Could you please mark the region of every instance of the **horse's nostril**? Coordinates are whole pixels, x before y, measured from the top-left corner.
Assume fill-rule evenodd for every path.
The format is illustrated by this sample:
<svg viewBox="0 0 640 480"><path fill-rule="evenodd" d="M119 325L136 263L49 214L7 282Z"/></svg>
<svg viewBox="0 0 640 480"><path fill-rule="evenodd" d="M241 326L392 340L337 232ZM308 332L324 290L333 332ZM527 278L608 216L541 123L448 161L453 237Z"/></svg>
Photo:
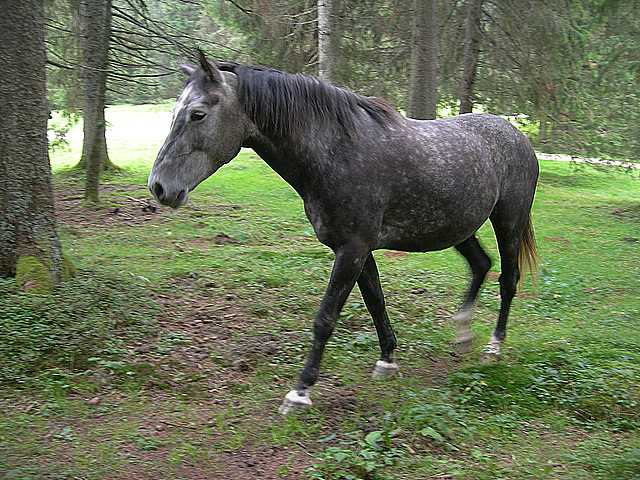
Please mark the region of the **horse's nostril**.
<svg viewBox="0 0 640 480"><path fill-rule="evenodd" d="M152 186L151 190L158 200L162 199L164 195L164 190L160 183L156 182L152 185Z"/></svg>

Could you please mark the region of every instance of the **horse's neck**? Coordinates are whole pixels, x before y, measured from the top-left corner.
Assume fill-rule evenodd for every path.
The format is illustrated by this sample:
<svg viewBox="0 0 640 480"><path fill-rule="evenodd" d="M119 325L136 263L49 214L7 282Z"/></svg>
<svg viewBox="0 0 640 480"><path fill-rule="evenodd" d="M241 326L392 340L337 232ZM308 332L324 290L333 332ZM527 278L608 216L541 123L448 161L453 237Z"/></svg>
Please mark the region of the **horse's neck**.
<svg viewBox="0 0 640 480"><path fill-rule="evenodd" d="M309 186L315 182L318 175L326 174L325 170L332 168L328 153L331 149L330 139L323 139L321 134L314 136L309 134L303 138L274 140L261 135L254 136L245 145L251 148L277 173L298 192L303 199L309 191Z"/></svg>

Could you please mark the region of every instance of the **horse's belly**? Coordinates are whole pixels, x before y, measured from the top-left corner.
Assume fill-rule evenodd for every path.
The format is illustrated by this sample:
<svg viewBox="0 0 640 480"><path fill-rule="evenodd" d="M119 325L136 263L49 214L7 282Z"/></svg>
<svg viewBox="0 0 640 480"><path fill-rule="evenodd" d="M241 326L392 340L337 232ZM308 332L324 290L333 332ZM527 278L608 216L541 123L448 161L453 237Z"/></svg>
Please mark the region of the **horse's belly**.
<svg viewBox="0 0 640 480"><path fill-rule="evenodd" d="M459 244L474 234L488 218L492 211L497 197L488 196L484 198L478 198L472 203L465 205L458 205L459 209L444 204L436 205L413 205L399 211L390 211L386 212L380 231L378 248L385 248L406 251L433 251L447 248Z"/></svg>

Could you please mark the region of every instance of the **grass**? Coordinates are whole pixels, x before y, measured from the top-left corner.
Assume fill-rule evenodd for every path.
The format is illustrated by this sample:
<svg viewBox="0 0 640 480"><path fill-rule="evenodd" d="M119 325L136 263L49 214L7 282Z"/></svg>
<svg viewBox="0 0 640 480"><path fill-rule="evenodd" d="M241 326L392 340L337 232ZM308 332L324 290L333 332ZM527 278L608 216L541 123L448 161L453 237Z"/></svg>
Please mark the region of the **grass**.
<svg viewBox="0 0 640 480"><path fill-rule="evenodd" d="M458 358L449 353L453 330L449 322L467 281L466 265L453 251L403 255L376 253L390 313L400 344L398 355L402 376L384 383L368 380L377 355L377 338L358 292L352 294L327 351L312 410L284 419L275 414L280 401L294 381L309 344L312 314L319 302L332 263L332 253L315 240L296 193L252 153L245 152L197 189L189 206L178 211L144 212L146 175L163 135L160 125L168 106L110 108L110 157L126 171L107 180L101 209L86 209L77 198L78 179L66 171L78 158L78 138L72 134L71 149L53 154L62 242L80 274L50 298L19 294L8 281L0 285L0 350L4 385L0 392L0 471L5 479L251 478L380 479L640 479L639 389L640 367L638 228L640 224L640 179L616 170L575 169L572 165L544 161L533 215L542 263L536 287L528 281L513 306L504 358L499 364L481 365L478 360L481 343L470 357ZM482 342L488 338L500 306L495 273L481 292L473 328ZM496 246L489 226L479 236L497 264Z"/></svg>

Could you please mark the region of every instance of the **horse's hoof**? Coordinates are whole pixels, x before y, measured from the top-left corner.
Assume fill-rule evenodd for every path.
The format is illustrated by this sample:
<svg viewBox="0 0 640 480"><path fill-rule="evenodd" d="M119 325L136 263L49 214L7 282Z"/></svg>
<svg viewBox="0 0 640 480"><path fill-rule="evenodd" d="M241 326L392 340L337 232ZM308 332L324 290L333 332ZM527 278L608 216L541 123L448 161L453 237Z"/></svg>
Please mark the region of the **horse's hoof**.
<svg viewBox="0 0 640 480"><path fill-rule="evenodd" d="M393 363L386 362L382 360L378 360L375 365L374 369L372 373L372 378L379 379L385 379L390 378L396 375L399 369L398 365L395 362Z"/></svg>
<svg viewBox="0 0 640 480"><path fill-rule="evenodd" d="M453 320L456 325L462 325L467 326L470 324L473 314L473 308L465 308L467 309L462 309L455 313L453 317Z"/></svg>
<svg viewBox="0 0 640 480"><path fill-rule="evenodd" d="M291 390L285 397L282 404L279 408L279 414L286 415L294 411L305 409L311 406L312 402L307 393L300 395L297 390Z"/></svg>
<svg viewBox="0 0 640 480"><path fill-rule="evenodd" d="M483 350L480 357L480 363L485 364L494 363L500 360L501 356L501 348L500 341L493 339L491 341Z"/></svg>
<svg viewBox="0 0 640 480"><path fill-rule="evenodd" d="M500 361L501 357L500 353L488 352L483 351L481 354L480 359L480 363L483 364L489 364L496 363Z"/></svg>
<svg viewBox="0 0 640 480"><path fill-rule="evenodd" d="M459 354L466 354L472 351L474 336L470 331L465 335L457 337L453 344L454 351Z"/></svg>

